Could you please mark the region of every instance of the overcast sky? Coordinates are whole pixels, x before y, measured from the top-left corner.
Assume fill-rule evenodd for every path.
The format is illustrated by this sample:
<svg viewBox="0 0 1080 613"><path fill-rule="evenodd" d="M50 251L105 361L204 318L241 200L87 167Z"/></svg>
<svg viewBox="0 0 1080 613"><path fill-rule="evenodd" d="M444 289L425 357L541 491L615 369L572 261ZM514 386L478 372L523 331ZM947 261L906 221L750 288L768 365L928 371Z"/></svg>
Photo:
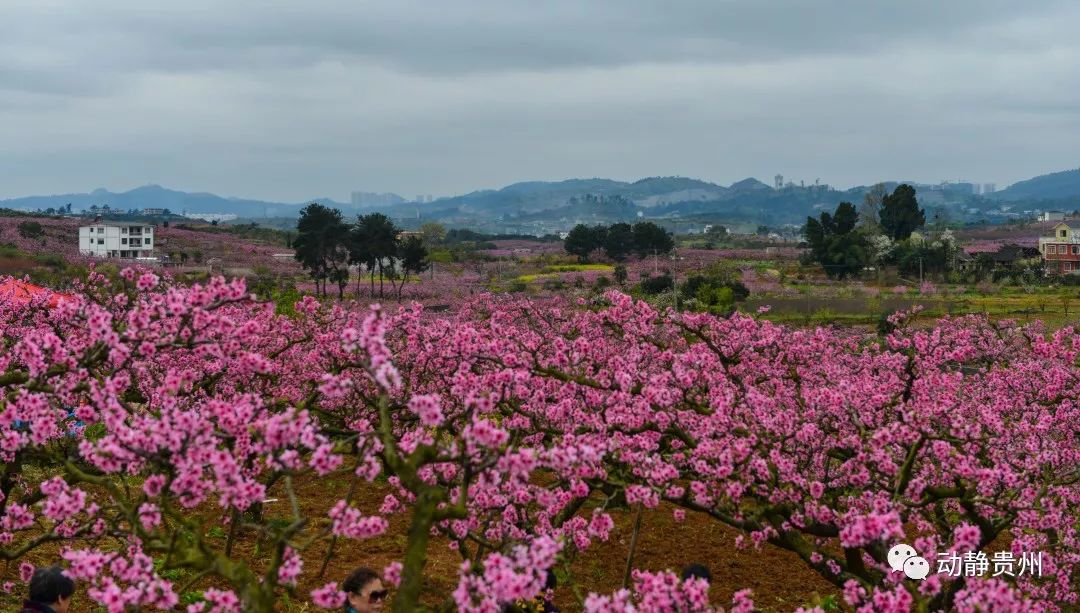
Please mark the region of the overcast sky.
<svg viewBox="0 0 1080 613"><path fill-rule="evenodd" d="M771 183L773 174L846 187L885 179L994 181L1002 186L1033 175L1080 166L1080 36L1080 4L1074 0L820 0L660 1L616 0L270 1L0 0L0 198L108 188L118 192L152 182L189 191L288 201L327 196L346 201L351 190L449 195L521 181L600 176L628 180L657 175L691 176L725 184L751 175Z"/></svg>

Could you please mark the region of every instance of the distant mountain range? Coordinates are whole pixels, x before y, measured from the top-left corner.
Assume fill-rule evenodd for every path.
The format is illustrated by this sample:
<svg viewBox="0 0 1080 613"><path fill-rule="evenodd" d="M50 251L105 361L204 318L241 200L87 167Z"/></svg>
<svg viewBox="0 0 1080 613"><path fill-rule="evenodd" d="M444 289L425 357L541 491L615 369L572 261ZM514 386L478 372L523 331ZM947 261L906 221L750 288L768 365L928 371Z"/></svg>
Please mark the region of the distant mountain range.
<svg viewBox="0 0 1080 613"><path fill-rule="evenodd" d="M599 178L547 182L539 181L516 183L497 190L482 190L423 203L407 202L394 194L368 195L385 197L389 204L356 206L321 197L298 203L288 203L224 197L208 193L191 193L150 185L121 193L100 189L87 193L24 197L0 201L0 207L24 210L40 210L65 207L69 202L76 211L104 205L121 210L151 208L169 209L173 213L229 213L248 218L294 217L307 202L315 201L340 209L348 215L377 210L403 220L439 220L454 225L513 227L514 223L558 227L579 222L588 223L610 221L610 211L617 210L632 217L700 220L723 219L753 223L801 223L807 215L844 201L860 202L868 187L863 185L842 191L825 186L788 186L778 189L751 177L726 186L684 177L652 177L630 182ZM916 185L925 206L960 206L970 214L981 215L1001 202L1036 202L1043 208L1075 208L1080 205L1080 169L1053 173L1018 182L1001 191L979 197L964 192L964 184L944 186ZM885 185L891 190L898 182L888 181Z"/></svg>
<svg viewBox="0 0 1080 613"><path fill-rule="evenodd" d="M1080 196L1080 169L1073 169L1039 176L1013 184L1004 190L991 194L992 198L1005 201L1026 200L1049 200L1075 198Z"/></svg>
<svg viewBox="0 0 1080 613"><path fill-rule="evenodd" d="M203 192L186 192L168 189L157 185L149 185L122 192L114 192L101 188L88 193L67 194L46 196L32 196L0 201L0 207L21 210L41 210L65 207L69 202L76 211L104 205L121 210L151 208L169 209L173 213L231 213L243 217L262 216L295 216L306 203L285 203L225 197ZM318 198L311 200L342 209L352 209L351 204L340 203L328 198Z"/></svg>

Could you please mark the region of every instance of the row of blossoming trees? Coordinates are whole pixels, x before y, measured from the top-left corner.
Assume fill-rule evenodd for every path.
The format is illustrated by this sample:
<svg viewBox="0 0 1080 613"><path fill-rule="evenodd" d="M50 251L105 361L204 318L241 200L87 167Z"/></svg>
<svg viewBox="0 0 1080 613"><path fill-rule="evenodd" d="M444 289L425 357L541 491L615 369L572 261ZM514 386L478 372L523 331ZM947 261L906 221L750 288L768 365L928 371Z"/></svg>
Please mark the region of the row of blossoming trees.
<svg viewBox="0 0 1080 613"><path fill-rule="evenodd" d="M839 588L848 604L866 611L1053 609L1074 604L1080 468L1080 336L1068 328L1052 335L968 317L917 330L902 325L884 340L824 330L791 330L745 316L662 313L616 292L594 305L537 306L521 301L485 300L440 320L414 310L354 312L304 299L291 320L250 299L241 281L214 280L205 286L172 287L149 272L127 271L119 284L93 274L79 293L54 308L6 305L0 317L0 463L0 558L18 560L40 547L57 547L91 598L111 611L173 607L192 585L205 593L188 611L269 611L304 578L321 572L302 555L317 550L328 565L344 539L366 539L387 530L389 515L405 513L411 522L401 560L387 569L397 611L416 610L431 535L444 535L461 556L460 580L447 605L484 612L543 591L546 570L587 554L591 542L608 537L616 509L674 505L680 513L699 513L744 532L743 546L785 547ZM897 541L911 542L924 557L997 548L1043 553L1043 576L970 578L935 575L917 583L889 570L885 552ZM668 573L637 572L630 591L582 595L587 611L707 610L707 590L699 579L681 583ZM297 498L297 481L329 475L351 480L350 494L324 509ZM377 512L365 514L353 504L355 493L382 475L393 492ZM259 535L267 559L247 564L230 550L237 533ZM229 540L207 539L206 509L228 518ZM338 607L345 597L333 583L309 594L322 607ZM271 517L260 504L272 493L288 501L287 518ZM185 568L193 579L179 586L158 573ZM752 607L746 593L738 593L734 610Z"/></svg>

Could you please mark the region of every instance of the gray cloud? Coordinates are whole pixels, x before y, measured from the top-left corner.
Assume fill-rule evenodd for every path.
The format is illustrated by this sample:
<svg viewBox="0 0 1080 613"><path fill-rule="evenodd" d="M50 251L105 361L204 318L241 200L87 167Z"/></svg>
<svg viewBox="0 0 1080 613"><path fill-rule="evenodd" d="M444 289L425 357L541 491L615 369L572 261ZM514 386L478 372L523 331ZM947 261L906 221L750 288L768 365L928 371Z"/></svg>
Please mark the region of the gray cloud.
<svg viewBox="0 0 1080 613"><path fill-rule="evenodd" d="M1080 79L1073 69L1080 55L1071 27L1080 15L1075 2L972 0L886 2L771 0L677 2L603 1L314 2L192 1L171 4L105 0L90 4L61 0L28 3L0 0L0 196L88 189L101 185L121 189L147 182L247 196L296 200L318 194L344 198L351 189L447 194L526 179L684 174L722 182L774 173L843 185L896 177L1006 182L1075 164Z"/></svg>

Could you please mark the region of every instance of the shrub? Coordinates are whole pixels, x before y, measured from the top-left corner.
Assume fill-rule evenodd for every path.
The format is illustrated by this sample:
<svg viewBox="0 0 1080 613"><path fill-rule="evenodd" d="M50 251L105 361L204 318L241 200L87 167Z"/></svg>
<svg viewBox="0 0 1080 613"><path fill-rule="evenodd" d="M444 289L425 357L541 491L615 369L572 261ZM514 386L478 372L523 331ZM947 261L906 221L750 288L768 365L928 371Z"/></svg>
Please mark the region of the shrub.
<svg viewBox="0 0 1080 613"><path fill-rule="evenodd" d="M640 288L643 293L647 295L655 295L672 290L674 286L674 279L669 275L665 274L660 276L643 278L640 284Z"/></svg>
<svg viewBox="0 0 1080 613"><path fill-rule="evenodd" d="M42 237L45 234L44 229L40 223L35 221L23 221L18 224L17 228L21 237L28 239L34 239Z"/></svg>
<svg viewBox="0 0 1080 613"><path fill-rule="evenodd" d="M613 273L613 277L616 283L621 286L625 285L628 278L628 274L626 266L622 264L617 264L614 268Z"/></svg>

